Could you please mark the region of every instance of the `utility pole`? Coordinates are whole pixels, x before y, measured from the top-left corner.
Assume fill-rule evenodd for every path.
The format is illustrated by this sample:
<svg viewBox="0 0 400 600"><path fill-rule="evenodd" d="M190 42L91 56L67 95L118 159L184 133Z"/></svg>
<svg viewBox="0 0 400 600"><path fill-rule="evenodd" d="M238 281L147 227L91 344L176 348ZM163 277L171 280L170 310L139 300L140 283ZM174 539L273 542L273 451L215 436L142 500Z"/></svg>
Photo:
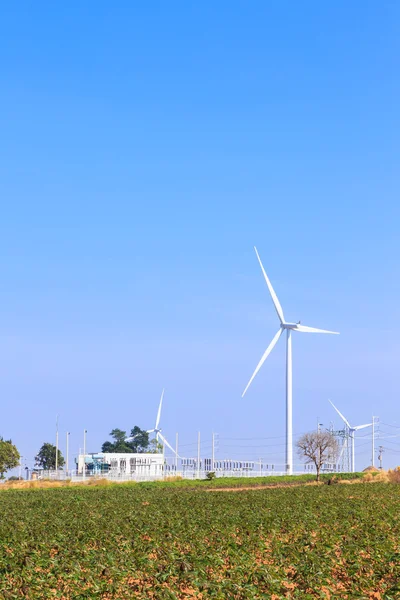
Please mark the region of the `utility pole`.
<svg viewBox="0 0 400 600"><path fill-rule="evenodd" d="M200 432L198 432L198 444L197 461L197 477L199 480L200 476Z"/></svg>
<svg viewBox="0 0 400 600"><path fill-rule="evenodd" d="M379 424L379 417L373 416L372 419L372 459L371 463L374 468L375 465L375 425L377 421Z"/></svg>
<svg viewBox="0 0 400 600"><path fill-rule="evenodd" d="M317 424L317 433L319 437L320 432L320 428L323 424L319 422L319 418ZM320 447L318 442L318 455L320 455Z"/></svg>
<svg viewBox="0 0 400 600"><path fill-rule="evenodd" d="M88 430L84 429L84 438L83 457L83 478L85 478L86 464L85 460L86 456L86 437L87 431Z"/></svg>
<svg viewBox="0 0 400 600"><path fill-rule="evenodd" d="M55 470L58 471L58 414L56 417L56 448L55 465Z"/></svg>
<svg viewBox="0 0 400 600"><path fill-rule="evenodd" d="M176 433L176 437L175 454L175 469L177 472L178 462L178 433Z"/></svg>
<svg viewBox="0 0 400 600"><path fill-rule="evenodd" d="M70 432L67 432L66 435L66 472L68 472L69 468L69 438Z"/></svg>
<svg viewBox="0 0 400 600"><path fill-rule="evenodd" d="M380 467L379 467L382 471L382 455L384 451L384 450L383 446L379 446L379 452L378 459L380 462Z"/></svg>
<svg viewBox="0 0 400 600"><path fill-rule="evenodd" d="M211 471L214 471L215 453L215 435L213 431L212 436L212 456L211 467Z"/></svg>
<svg viewBox="0 0 400 600"><path fill-rule="evenodd" d="M373 468L375 465L375 460L374 456L375 452L375 443L374 445L375 439L375 418L373 415L372 420L372 451L371 464Z"/></svg>

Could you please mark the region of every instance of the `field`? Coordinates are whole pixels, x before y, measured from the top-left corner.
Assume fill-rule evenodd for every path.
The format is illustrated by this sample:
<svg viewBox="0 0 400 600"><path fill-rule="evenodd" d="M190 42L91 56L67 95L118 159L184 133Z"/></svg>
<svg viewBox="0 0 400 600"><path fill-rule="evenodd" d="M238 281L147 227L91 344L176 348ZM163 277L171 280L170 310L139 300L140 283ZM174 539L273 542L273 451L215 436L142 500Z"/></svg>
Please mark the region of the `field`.
<svg viewBox="0 0 400 600"><path fill-rule="evenodd" d="M276 600L283 598L400 599L400 485L385 483L289 487L235 491L209 491L213 486L185 486L178 481L176 485L128 485L3 491L0 495L0 599L108 599L153 598L158 599L191 598L239 599L262 598Z"/></svg>

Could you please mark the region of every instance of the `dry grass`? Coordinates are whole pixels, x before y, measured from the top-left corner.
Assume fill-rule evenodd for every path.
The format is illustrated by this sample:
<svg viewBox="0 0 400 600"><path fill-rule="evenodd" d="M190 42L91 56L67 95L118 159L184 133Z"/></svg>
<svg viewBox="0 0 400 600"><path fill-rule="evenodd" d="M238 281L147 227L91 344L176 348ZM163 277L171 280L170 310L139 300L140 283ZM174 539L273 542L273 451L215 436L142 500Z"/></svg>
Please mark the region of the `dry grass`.
<svg viewBox="0 0 400 600"><path fill-rule="evenodd" d="M6 482L0 486L0 490L13 489L18 489L51 488L67 487L71 484L69 480L65 481L59 481L37 480L33 480L29 481L18 481Z"/></svg>
<svg viewBox="0 0 400 600"><path fill-rule="evenodd" d="M180 476L166 476L163 481L169 482L180 481L184 479Z"/></svg>
<svg viewBox="0 0 400 600"><path fill-rule="evenodd" d="M387 474L388 480L392 483L400 483L400 466L398 466L398 467L392 470L389 470Z"/></svg>
<svg viewBox="0 0 400 600"><path fill-rule="evenodd" d="M381 482L386 483L389 481L388 476L388 472L387 472L383 470L378 471L375 475L371 472L367 473L364 478L366 482Z"/></svg>
<svg viewBox="0 0 400 600"><path fill-rule="evenodd" d="M366 483L389 483L388 474L386 471L381 471L375 475L371 473L373 472L366 473L362 479L346 480L338 480L334 482L341 485L367 484Z"/></svg>
<svg viewBox="0 0 400 600"><path fill-rule="evenodd" d="M110 480L103 478L91 478L84 481L73 482L70 480L58 481L42 480L20 481L14 481L6 482L0 486L0 491L12 489L16 490L21 489L37 489L58 488L62 488L80 485L86 485L92 487L106 487L113 484Z"/></svg>

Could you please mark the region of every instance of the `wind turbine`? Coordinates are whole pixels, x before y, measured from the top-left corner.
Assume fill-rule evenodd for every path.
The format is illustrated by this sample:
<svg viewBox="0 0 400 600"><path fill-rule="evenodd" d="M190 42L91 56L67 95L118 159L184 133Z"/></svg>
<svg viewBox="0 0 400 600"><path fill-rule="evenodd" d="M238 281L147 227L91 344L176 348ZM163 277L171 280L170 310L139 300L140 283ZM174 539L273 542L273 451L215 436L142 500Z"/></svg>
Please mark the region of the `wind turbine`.
<svg viewBox="0 0 400 600"><path fill-rule="evenodd" d="M301 325L300 323L291 323L286 321L284 315L283 310L268 277L263 266L256 247L254 247L257 257L271 296L276 311L280 322L280 328L264 353L246 387L242 395L244 396L253 380L267 358L277 343L283 332L286 331L287 336L286 339L286 468L287 474L292 474L293 470L292 428L292 344L291 335L292 331L311 333L318 333L337 334L338 332L329 331Z"/></svg>
<svg viewBox="0 0 400 600"><path fill-rule="evenodd" d="M151 433L155 433L157 443L160 439L175 455L177 453L162 434L159 426L161 414L162 405L164 394L164 388L162 392L156 419L155 426L154 428L146 431L149 435ZM134 440L138 436L134 436L126 439L126 441L130 441Z"/></svg>
<svg viewBox="0 0 400 600"><path fill-rule="evenodd" d="M372 426L372 423L356 426L351 426L348 420L344 416L337 408L332 402L333 401L329 400L330 403L335 410L344 422L348 429L351 440L351 457L352 455L351 463L351 467L353 474L355 471L355 438L354 434L355 432L364 428Z"/></svg>

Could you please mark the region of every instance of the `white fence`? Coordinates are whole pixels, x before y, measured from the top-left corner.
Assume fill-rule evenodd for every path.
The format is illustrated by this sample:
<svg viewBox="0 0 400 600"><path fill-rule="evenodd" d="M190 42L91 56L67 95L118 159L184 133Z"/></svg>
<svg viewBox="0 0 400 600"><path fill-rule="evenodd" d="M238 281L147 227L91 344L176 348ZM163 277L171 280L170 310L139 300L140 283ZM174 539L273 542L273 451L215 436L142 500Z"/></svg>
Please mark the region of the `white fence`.
<svg viewBox="0 0 400 600"><path fill-rule="evenodd" d="M42 471L32 474L32 479L45 480L57 480L61 481L70 480L74 482L82 482L94 479L107 479L111 481L121 482L134 481L161 481L175 478L179 478L191 480L200 479L207 479L207 475L210 471L200 470L192 470L186 469L181 471L166 471L162 474L158 475L144 475L109 472L104 474L92 473L83 475L76 472L76 470L70 471L56 470ZM218 478L231 478L235 477L244 478L279 476L285 475L284 471L234 470L217 470L214 475ZM305 472L297 472L298 476Z"/></svg>
<svg viewBox="0 0 400 600"><path fill-rule="evenodd" d="M57 470L39 471L31 473L31 479L61 480L86 481L94 478L101 479L107 479L111 481L153 481L177 478L192 480L199 479L206 479L210 472L215 473L216 478L247 478L281 476L287 475L283 465L271 465L261 460L257 461L215 460L205 458L198 462L197 459L180 459L179 462L166 459L163 455L155 455L162 461L158 461L157 468L152 468L152 464L139 469L129 470L125 468L119 468L114 465L106 463L99 469L94 469L87 466L84 473L82 473L82 466L73 470ZM294 475L309 474L315 474L315 469L310 465L297 464ZM331 465L326 465L322 472L335 472ZM108 471L102 471L103 466L107 467Z"/></svg>

